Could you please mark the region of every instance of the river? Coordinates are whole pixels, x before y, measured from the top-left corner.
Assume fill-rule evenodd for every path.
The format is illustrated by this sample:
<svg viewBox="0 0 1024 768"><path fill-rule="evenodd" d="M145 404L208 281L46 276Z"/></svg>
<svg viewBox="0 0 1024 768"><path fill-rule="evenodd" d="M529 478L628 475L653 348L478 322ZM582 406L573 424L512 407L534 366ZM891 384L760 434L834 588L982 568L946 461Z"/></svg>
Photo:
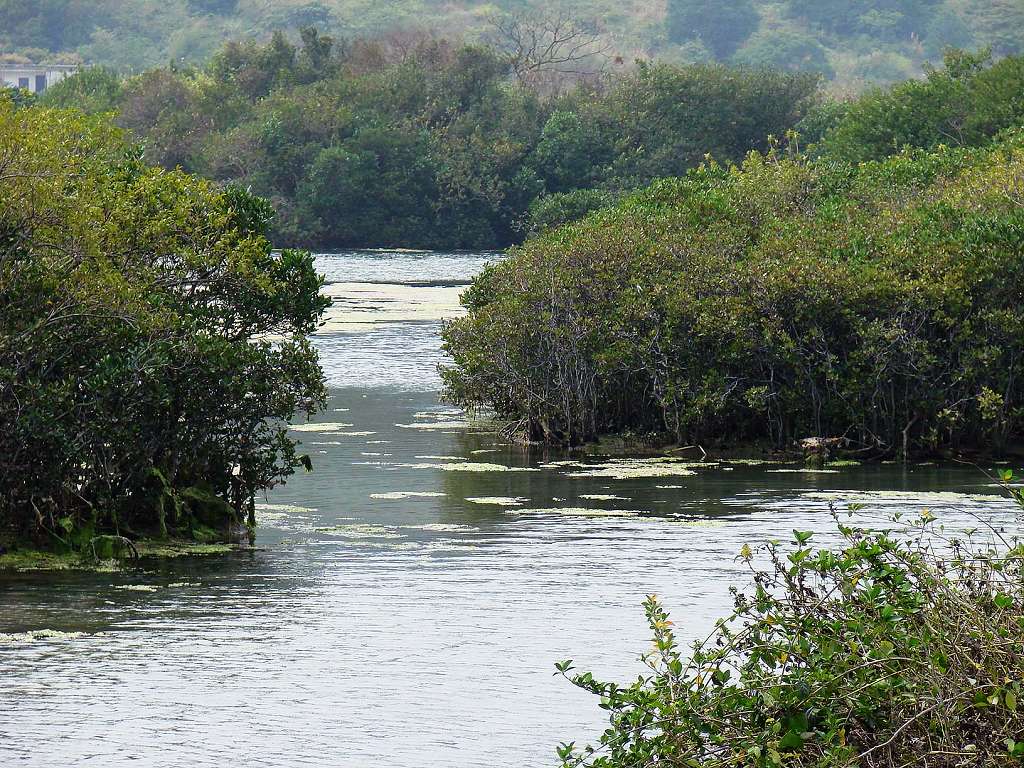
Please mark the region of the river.
<svg viewBox="0 0 1024 768"><path fill-rule="evenodd" d="M642 670L637 658L650 643L639 604L648 592L661 595L683 636L701 636L729 607L728 586L746 582L735 558L743 544L790 536L793 528L830 532L829 502L862 501L866 514L929 508L952 527L969 524L961 509L1010 525L1014 513L977 469L934 465L849 467L811 473L791 465L731 463L699 468L641 460L582 459L513 447L438 401L439 320L458 314L457 294L492 255L361 252L318 257L336 304L316 340L331 387L329 407L297 432L316 467L260 500L258 552L172 561L154 568L115 574L25 574L0 577L0 764L7 766L384 766L396 768L554 765L558 742L594 740L605 723L595 700L552 675L554 662L566 658L609 679L629 680Z"/></svg>

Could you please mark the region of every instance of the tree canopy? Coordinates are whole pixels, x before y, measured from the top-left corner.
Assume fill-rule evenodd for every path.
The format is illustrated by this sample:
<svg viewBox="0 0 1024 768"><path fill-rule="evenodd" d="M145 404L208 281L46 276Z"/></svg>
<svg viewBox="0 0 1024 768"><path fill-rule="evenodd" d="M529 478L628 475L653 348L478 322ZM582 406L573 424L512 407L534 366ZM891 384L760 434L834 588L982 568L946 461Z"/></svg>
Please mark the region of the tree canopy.
<svg viewBox="0 0 1024 768"><path fill-rule="evenodd" d="M493 248L515 243L537 225L530 212L551 207L543 198L593 188L612 196L657 178L686 172L710 153L725 160L739 160L751 149L765 149L768 134L782 134L807 116L818 95L816 74L709 65L642 65L604 82L583 81L553 93L517 77L506 52L492 47L453 44L426 36L403 46L378 40L342 44L308 27L297 44L278 34L265 44L246 41L227 44L205 68L154 69L116 84L107 70L88 70L59 84L42 96L42 103L101 111L116 108L118 121L144 144L147 161L247 187L272 201L278 212L273 235L280 243L325 246L395 246L449 248Z"/></svg>

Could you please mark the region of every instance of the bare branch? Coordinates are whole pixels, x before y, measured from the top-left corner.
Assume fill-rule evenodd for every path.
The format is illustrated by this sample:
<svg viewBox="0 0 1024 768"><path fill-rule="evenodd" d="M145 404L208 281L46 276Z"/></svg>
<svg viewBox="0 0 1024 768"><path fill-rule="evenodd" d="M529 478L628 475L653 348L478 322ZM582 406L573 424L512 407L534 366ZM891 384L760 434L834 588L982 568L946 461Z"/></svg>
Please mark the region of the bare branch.
<svg viewBox="0 0 1024 768"><path fill-rule="evenodd" d="M492 44L506 55L510 69L521 83L534 84L545 76L556 75L592 76L601 72L608 60L612 45L595 27L581 22L564 13L528 12L490 17Z"/></svg>

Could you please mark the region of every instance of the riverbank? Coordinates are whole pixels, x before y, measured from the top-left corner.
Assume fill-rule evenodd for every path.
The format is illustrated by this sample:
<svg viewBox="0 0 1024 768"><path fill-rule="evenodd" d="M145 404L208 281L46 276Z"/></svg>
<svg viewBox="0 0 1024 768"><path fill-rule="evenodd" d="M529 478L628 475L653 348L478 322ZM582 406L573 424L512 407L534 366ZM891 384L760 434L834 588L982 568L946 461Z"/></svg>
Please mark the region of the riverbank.
<svg viewBox="0 0 1024 768"><path fill-rule="evenodd" d="M56 552L27 547L0 548L0 575L7 573L71 571L114 572L132 568L147 560L163 560L187 557L218 555L242 551L255 551L252 546L230 543L204 543L191 541L171 539L167 540L143 540L132 542L138 556L126 557L94 558L79 552Z"/></svg>

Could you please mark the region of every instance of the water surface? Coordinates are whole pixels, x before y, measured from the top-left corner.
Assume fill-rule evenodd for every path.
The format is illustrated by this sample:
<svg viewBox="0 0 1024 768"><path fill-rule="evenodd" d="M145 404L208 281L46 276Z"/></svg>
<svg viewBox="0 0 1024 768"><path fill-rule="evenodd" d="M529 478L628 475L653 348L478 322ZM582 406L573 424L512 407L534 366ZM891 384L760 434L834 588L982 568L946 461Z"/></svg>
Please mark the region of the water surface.
<svg viewBox="0 0 1024 768"><path fill-rule="evenodd" d="M333 285L357 285L317 342L333 389L319 426L297 432L316 467L260 501L260 552L184 560L125 574L19 575L0 578L0 633L50 629L73 634L29 641L19 634L0 644L0 765L285 766L387 766L396 768L553 765L557 742L595 738L604 723L594 700L551 675L554 661L572 656L577 665L620 680L634 677L649 640L639 605L648 592L663 596L683 636L701 636L729 606L728 586L745 580L735 557L742 545L808 528L830 536L830 504L853 498L873 512L929 508L954 527L971 524L962 509L1010 526L1013 513L974 468L927 466L848 467L827 473L803 473L784 465L719 465L684 474L649 477L651 464L626 465L616 478L598 459L564 465L568 457L512 447L437 401L438 324L459 311L446 291L480 269L488 255L365 253L325 255L317 261Z"/></svg>

